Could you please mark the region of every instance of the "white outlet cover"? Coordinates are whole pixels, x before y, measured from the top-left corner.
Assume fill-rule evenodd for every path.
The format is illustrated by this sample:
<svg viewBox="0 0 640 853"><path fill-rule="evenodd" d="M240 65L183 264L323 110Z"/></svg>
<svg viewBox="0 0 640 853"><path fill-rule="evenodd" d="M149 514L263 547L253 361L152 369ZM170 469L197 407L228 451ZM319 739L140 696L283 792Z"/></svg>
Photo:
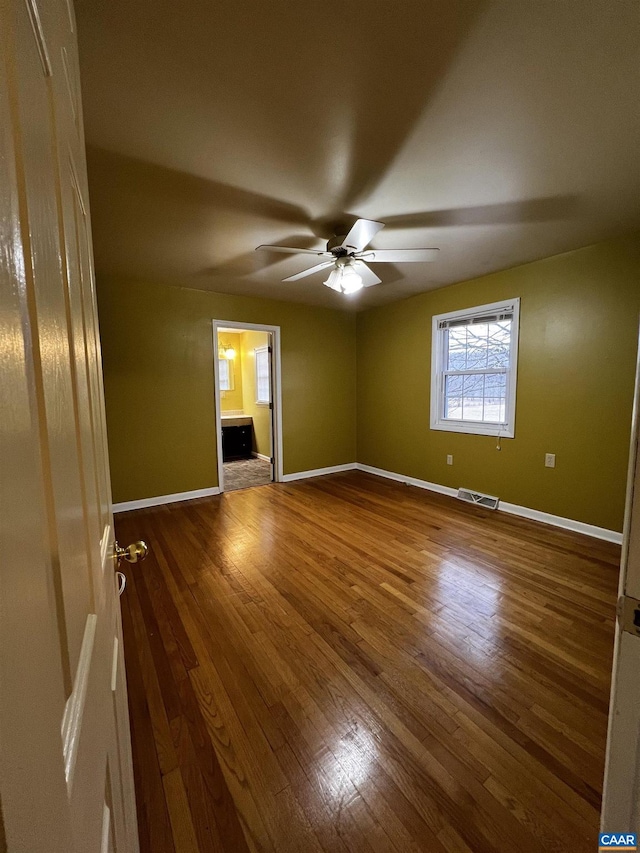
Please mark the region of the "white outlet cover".
<svg viewBox="0 0 640 853"><path fill-rule="evenodd" d="M446 456L447 465L453 465L453 455L449 454Z"/></svg>
<svg viewBox="0 0 640 853"><path fill-rule="evenodd" d="M552 453L545 453L545 467L555 468L556 456Z"/></svg>

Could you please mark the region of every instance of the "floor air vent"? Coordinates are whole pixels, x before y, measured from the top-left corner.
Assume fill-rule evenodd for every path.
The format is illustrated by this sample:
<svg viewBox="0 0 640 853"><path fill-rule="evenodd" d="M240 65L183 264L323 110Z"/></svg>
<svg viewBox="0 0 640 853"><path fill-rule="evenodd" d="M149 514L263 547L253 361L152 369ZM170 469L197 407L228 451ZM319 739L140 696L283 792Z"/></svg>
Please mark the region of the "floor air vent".
<svg viewBox="0 0 640 853"><path fill-rule="evenodd" d="M464 488L459 488L457 498L463 501L490 509L495 510L498 508L499 502L499 498L492 496L480 493Z"/></svg>

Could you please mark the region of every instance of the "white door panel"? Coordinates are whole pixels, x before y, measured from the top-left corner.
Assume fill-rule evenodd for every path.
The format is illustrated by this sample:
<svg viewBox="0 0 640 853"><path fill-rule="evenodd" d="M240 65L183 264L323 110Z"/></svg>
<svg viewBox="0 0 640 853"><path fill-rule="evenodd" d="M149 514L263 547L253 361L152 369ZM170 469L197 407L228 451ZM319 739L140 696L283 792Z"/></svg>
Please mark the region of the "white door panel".
<svg viewBox="0 0 640 853"><path fill-rule="evenodd" d="M58 730L65 704L65 687L56 616L56 591L53 584L54 557L46 534L45 477L40 448L40 430L35 385L36 371L28 339L27 302L28 272L22 237L18 179L6 49L5 12L2 6L0 66L0 250L0 350L2 378L0 386L0 545L3 556L0 571L0 729L3 738L0 759L0 794L2 805L2 841L12 853L45 850L41 840L47 836L50 853L68 853L71 841L70 821L64 811L67 793ZM30 802L30 816L25 815L25 802ZM57 812L62 819L51 820Z"/></svg>
<svg viewBox="0 0 640 853"><path fill-rule="evenodd" d="M138 846L119 602L115 587L112 519L101 370L73 10L68 0L0 0L0 223L0 353L2 418L0 425L0 541L3 557L0 567L0 724L1 728L0 785L2 840L10 853L90 853L104 850L137 853Z"/></svg>

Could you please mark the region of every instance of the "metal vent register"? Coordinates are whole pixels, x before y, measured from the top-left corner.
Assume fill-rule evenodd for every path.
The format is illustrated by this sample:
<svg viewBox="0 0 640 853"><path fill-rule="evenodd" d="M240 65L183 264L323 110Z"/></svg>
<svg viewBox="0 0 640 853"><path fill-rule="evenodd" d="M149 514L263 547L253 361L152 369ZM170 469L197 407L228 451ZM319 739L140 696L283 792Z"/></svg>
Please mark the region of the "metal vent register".
<svg viewBox="0 0 640 853"><path fill-rule="evenodd" d="M463 501L490 509L495 510L498 508L500 498L476 492L469 489L459 488L457 495L457 498Z"/></svg>

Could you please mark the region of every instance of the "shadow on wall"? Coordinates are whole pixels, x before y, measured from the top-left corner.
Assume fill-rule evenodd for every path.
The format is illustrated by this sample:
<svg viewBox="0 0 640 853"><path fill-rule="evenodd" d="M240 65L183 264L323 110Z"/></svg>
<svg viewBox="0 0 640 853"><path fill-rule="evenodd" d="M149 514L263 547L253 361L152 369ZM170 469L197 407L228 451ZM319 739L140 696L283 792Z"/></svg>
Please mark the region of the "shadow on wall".
<svg viewBox="0 0 640 853"><path fill-rule="evenodd" d="M251 187L264 185L264 169L288 175L281 185L304 204L278 198L172 168L88 145L88 163L97 268L101 273L167 278L194 275L215 267L222 276L243 276L270 265L275 259L246 253L247 233L274 233L274 223L290 226L287 241L303 246L347 229L353 218L348 214L378 186L445 76L466 37L486 6L486 0L432 0L426 10L424 0L409 0L399 9L391 3L377 5L373 15L357 0L344 0L338 5L313 1L295 5L283 0L251 7L251 26L247 26L247 9L240 4L218 4L213 15L204 18L201 5L189 0L178 10L164 4L161 17L150 0L136 3L136 21L145 20L145 38L140 40L137 25L123 31L122 24L132 13L123 0L113 0L97 17L79 14L90 142L112 97L95 65L106 45L118 47L133 65L121 74L157 75L156 86L166 72L161 56L185 54L184 63L171 66L180 79L167 81L166 99L175 91L192 92L192 98L182 97L169 123L166 100L143 103L156 130L174 131L177 123L190 128L190 142L176 140L177 149L183 156L204 132L210 137L210 175L226 157L213 155L224 133L235 141L235 161L246 164L243 180ZM216 249L235 246L241 251L224 257ZM242 134L232 132L238 125L237 110L242 109ZM327 26L327 37L318 38L318 26ZM242 56L238 52L238 35L242 33ZM313 103L313 116L303 121Z"/></svg>

